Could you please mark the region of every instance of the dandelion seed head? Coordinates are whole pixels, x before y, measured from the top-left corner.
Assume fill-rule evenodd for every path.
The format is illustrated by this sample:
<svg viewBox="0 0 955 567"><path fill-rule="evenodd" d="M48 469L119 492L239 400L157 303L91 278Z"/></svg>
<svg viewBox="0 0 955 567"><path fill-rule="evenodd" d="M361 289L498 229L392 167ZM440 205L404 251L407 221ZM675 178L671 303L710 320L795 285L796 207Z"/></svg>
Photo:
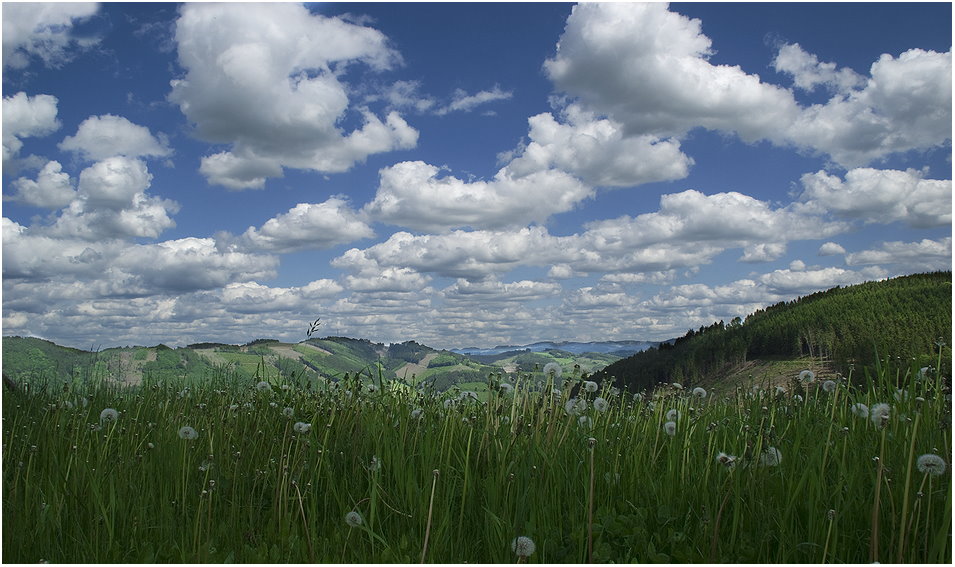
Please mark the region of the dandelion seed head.
<svg viewBox="0 0 955 567"><path fill-rule="evenodd" d="M670 436L674 436L676 432L676 423L673 421L667 421L663 426L665 433Z"/></svg>
<svg viewBox="0 0 955 567"><path fill-rule="evenodd" d="M584 381L583 384L584 391L590 393L597 392L599 388L598 384L593 381Z"/></svg>
<svg viewBox="0 0 955 567"><path fill-rule="evenodd" d="M179 429L178 434L181 439L188 440L195 440L198 436L198 432L193 428L189 426L184 426Z"/></svg>
<svg viewBox="0 0 955 567"><path fill-rule="evenodd" d="M550 362L545 364L542 370L544 375L547 376L551 375L555 378L560 378L562 375L562 369L558 363L554 362Z"/></svg>
<svg viewBox="0 0 955 567"><path fill-rule="evenodd" d="M944 474L946 467L946 463L940 456L933 454L924 454L919 456L916 462L917 469L922 473L937 476Z"/></svg>
<svg viewBox="0 0 955 567"><path fill-rule="evenodd" d="M897 389L893 396L896 401L904 401L908 399L908 391L901 389Z"/></svg>
<svg viewBox="0 0 955 567"><path fill-rule="evenodd" d="M674 408L667 411L666 416L666 421L675 421L679 420L680 414L678 410Z"/></svg>
<svg viewBox="0 0 955 567"><path fill-rule="evenodd" d="M570 398L564 405L565 412L569 415L576 415L581 413L587 409L587 404L586 400L579 398Z"/></svg>
<svg viewBox="0 0 955 567"><path fill-rule="evenodd" d="M284 407L282 411L283 416L287 418L292 418L294 414L294 408L290 407Z"/></svg>
<svg viewBox="0 0 955 567"><path fill-rule="evenodd" d="M578 422L579 426L583 427L588 428L592 426L592 421L590 417L582 415L578 417Z"/></svg>
<svg viewBox="0 0 955 567"><path fill-rule="evenodd" d="M378 393L377 392L381 389L375 384L369 384L366 388L367 393L372 394Z"/></svg>
<svg viewBox="0 0 955 567"><path fill-rule="evenodd" d="M511 546L514 553L519 557L528 557L534 553L536 549L536 546L534 542L531 538L524 536L519 536L512 541Z"/></svg>
<svg viewBox="0 0 955 567"><path fill-rule="evenodd" d="M812 383L815 379L815 373L808 369L800 372L799 377L800 382L805 384Z"/></svg>
<svg viewBox="0 0 955 567"><path fill-rule="evenodd" d="M410 417L413 419L420 419L423 414L423 410L421 408L417 408L411 411Z"/></svg>
<svg viewBox="0 0 955 567"><path fill-rule="evenodd" d="M697 387L692 390L692 394L693 396L701 399L706 398L707 394L707 392L704 388L700 387Z"/></svg>
<svg viewBox="0 0 955 567"><path fill-rule="evenodd" d="M854 403L850 408L851 413L859 417L864 419L869 417L869 408L865 404L861 403Z"/></svg>
<svg viewBox="0 0 955 567"><path fill-rule="evenodd" d="M601 397L598 397L593 400L593 405L594 409L600 412L606 412L609 406L609 402L605 399Z"/></svg>
<svg viewBox="0 0 955 567"><path fill-rule="evenodd" d="M869 408L869 416L874 424L880 427L884 426L889 420L891 408L888 403L878 403Z"/></svg>
<svg viewBox="0 0 955 567"><path fill-rule="evenodd" d="M719 452L716 458L716 461L728 469L733 469L735 466L737 457L732 455L727 454L723 452Z"/></svg>
<svg viewBox="0 0 955 567"><path fill-rule="evenodd" d="M119 415L118 411L112 408L106 408L101 411L100 416L100 422L103 424L114 422L118 419Z"/></svg>
<svg viewBox="0 0 955 567"><path fill-rule="evenodd" d="M380 460L375 454L371 459L367 468L371 472L376 472L380 470L382 465Z"/></svg>
<svg viewBox="0 0 955 567"><path fill-rule="evenodd" d="M310 423L302 422L296 422L293 426L294 431L300 434L306 434L310 432L312 426Z"/></svg>
<svg viewBox="0 0 955 567"><path fill-rule="evenodd" d="M760 463L764 466L777 466L781 463L782 457L781 453L776 447L768 447L760 456Z"/></svg>
<svg viewBox="0 0 955 567"><path fill-rule="evenodd" d="M502 393L506 395L509 395L513 393L514 389L512 385L506 382L502 382L499 387Z"/></svg>
<svg viewBox="0 0 955 567"><path fill-rule="evenodd" d="M260 391L261 392L269 392L272 390L271 386L268 382L264 381L261 381L256 384L256 390Z"/></svg>
<svg viewBox="0 0 955 567"><path fill-rule="evenodd" d="M834 392L837 386L836 382L831 380L827 380L822 383L822 388L825 392L830 393Z"/></svg>
<svg viewBox="0 0 955 567"><path fill-rule="evenodd" d="M353 510L347 513L344 518L345 523L350 527L354 528L363 525L363 518L358 512Z"/></svg>

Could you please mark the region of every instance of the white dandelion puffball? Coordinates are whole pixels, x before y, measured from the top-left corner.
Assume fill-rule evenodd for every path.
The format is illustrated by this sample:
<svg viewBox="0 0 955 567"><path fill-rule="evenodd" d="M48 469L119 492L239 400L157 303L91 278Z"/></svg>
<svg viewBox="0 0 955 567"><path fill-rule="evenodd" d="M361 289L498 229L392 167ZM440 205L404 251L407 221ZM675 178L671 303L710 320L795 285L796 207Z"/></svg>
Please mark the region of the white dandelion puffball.
<svg viewBox="0 0 955 567"><path fill-rule="evenodd" d="M266 392L270 392L272 389L269 383L265 381L261 381L256 384L255 388L259 391Z"/></svg>
<svg viewBox="0 0 955 567"><path fill-rule="evenodd" d="M377 393L380 389L376 384L369 384L366 389L367 393L373 394Z"/></svg>
<svg viewBox="0 0 955 567"><path fill-rule="evenodd" d="M557 397L561 396L562 393L560 389L556 388L553 388L551 393L552 393L553 396L557 396Z"/></svg>
<svg viewBox="0 0 955 567"><path fill-rule="evenodd" d="M869 416L873 423L878 426L883 426L889 419L891 408L888 403L879 403L872 406L869 410Z"/></svg>
<svg viewBox="0 0 955 567"><path fill-rule="evenodd" d="M309 433L312 427L310 423L300 422L296 422L293 427L294 431L301 434L305 434Z"/></svg>
<svg viewBox="0 0 955 567"><path fill-rule="evenodd" d="M476 391L464 390L459 393L458 397L458 401L463 401L461 402L470 401L479 401L479 397Z"/></svg>
<svg viewBox="0 0 955 567"><path fill-rule="evenodd" d="M519 536L512 541L511 546L514 553L519 557L527 557L533 554L537 547L531 538L524 536Z"/></svg>
<svg viewBox="0 0 955 567"><path fill-rule="evenodd" d="M776 447L769 447L760 455L760 463L764 466L777 466L781 463L782 457L781 453Z"/></svg>
<svg viewBox="0 0 955 567"><path fill-rule="evenodd" d="M363 523L363 518L358 512L353 510L345 515L344 520L347 525L353 528L361 526Z"/></svg>
<svg viewBox="0 0 955 567"><path fill-rule="evenodd" d="M591 381L584 381L583 386L585 391L590 393L597 392L599 388L598 383Z"/></svg>
<svg viewBox="0 0 955 567"><path fill-rule="evenodd" d="M822 383L822 388L826 393L831 393L835 390L837 386L835 382L831 380L827 380Z"/></svg>
<svg viewBox="0 0 955 567"><path fill-rule="evenodd" d="M670 436L674 436L676 432L676 423L673 421L669 421L663 424L663 428L666 434Z"/></svg>
<svg viewBox="0 0 955 567"><path fill-rule="evenodd" d="M292 418L294 414L294 409L291 407L287 407L283 408L282 413L286 418Z"/></svg>
<svg viewBox="0 0 955 567"><path fill-rule="evenodd" d="M417 408L411 411L410 417L413 419L420 419L423 413L423 411L421 408Z"/></svg>
<svg viewBox="0 0 955 567"><path fill-rule="evenodd" d="M592 427L592 419L588 416L583 415L578 417L578 422L579 426L583 427L588 428Z"/></svg>
<svg viewBox="0 0 955 567"><path fill-rule="evenodd" d="M815 379L815 375L812 371L807 369L800 372L799 377L800 382L808 384L808 383L812 383Z"/></svg>
<svg viewBox="0 0 955 567"><path fill-rule="evenodd" d="M671 385L674 389L681 390L685 389L681 383L674 382Z"/></svg>
<svg viewBox="0 0 955 567"><path fill-rule="evenodd" d="M777 396L780 396L785 394L786 392L785 388L784 388L780 386L776 386L774 391Z"/></svg>
<svg viewBox="0 0 955 567"><path fill-rule="evenodd" d="M916 380L920 381L926 378L933 369L929 367L923 367L919 369L916 375Z"/></svg>
<svg viewBox="0 0 955 567"><path fill-rule="evenodd" d="M856 403L851 406L850 411L855 415L859 417L864 419L869 417L869 408L865 404L861 403Z"/></svg>
<svg viewBox="0 0 955 567"><path fill-rule="evenodd" d="M588 406L586 400L577 398L572 398L565 402L564 406L565 412L569 415L576 415L586 411Z"/></svg>
<svg viewBox="0 0 955 567"><path fill-rule="evenodd" d="M375 455L373 455L367 468L371 472L376 472L380 470L382 465L380 459Z"/></svg>
<svg viewBox="0 0 955 567"><path fill-rule="evenodd" d="M796 394L793 396L793 400L799 402L803 402L804 400L804 399L800 394Z"/></svg>
<svg viewBox="0 0 955 567"><path fill-rule="evenodd" d="M601 397L598 397L593 400L593 405L594 409L600 412L606 412L609 406L609 402L605 399Z"/></svg>
<svg viewBox="0 0 955 567"><path fill-rule="evenodd" d="M897 389L893 395L896 401L904 401L908 399L908 391L901 389Z"/></svg>
<svg viewBox="0 0 955 567"><path fill-rule="evenodd" d="M729 455L721 451L716 457L716 461L728 469L732 469L735 468L737 456Z"/></svg>
<svg viewBox="0 0 955 567"><path fill-rule="evenodd" d="M680 412L676 409L670 409L666 414L666 421L675 421L679 420Z"/></svg>
<svg viewBox="0 0 955 567"><path fill-rule="evenodd" d="M943 474L946 469L946 463L940 456L933 454L924 454L917 458L916 466L918 470L923 473L938 476Z"/></svg>
<svg viewBox="0 0 955 567"><path fill-rule="evenodd" d="M198 432L193 428L189 426L184 426L179 429L178 434L181 439L188 440L195 440L198 436Z"/></svg>
<svg viewBox="0 0 955 567"><path fill-rule="evenodd" d="M506 395L508 395L512 394L514 389L512 385L508 383L504 382L502 382L499 387L502 393Z"/></svg>
<svg viewBox="0 0 955 567"><path fill-rule="evenodd" d="M701 399L706 398L707 394L707 391L703 388L701 387L697 387L692 390L692 395L696 397Z"/></svg>
<svg viewBox="0 0 955 567"><path fill-rule="evenodd" d="M633 401L636 402L642 401L644 397L643 394L638 392L638 393L633 394Z"/></svg>
<svg viewBox="0 0 955 567"><path fill-rule="evenodd" d="M112 408L105 408L100 414L100 422L103 423L115 422L119 416L119 412Z"/></svg>
<svg viewBox="0 0 955 567"><path fill-rule="evenodd" d="M562 374L562 369L558 363L554 362L549 363L545 364L542 370L545 376L551 375L555 378L560 378Z"/></svg>

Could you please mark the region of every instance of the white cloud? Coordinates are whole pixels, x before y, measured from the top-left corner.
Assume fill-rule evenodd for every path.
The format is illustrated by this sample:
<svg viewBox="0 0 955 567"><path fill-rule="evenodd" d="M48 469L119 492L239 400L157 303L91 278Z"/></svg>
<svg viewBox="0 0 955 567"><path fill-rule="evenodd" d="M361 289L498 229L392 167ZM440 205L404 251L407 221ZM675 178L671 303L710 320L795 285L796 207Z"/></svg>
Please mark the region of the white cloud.
<svg viewBox="0 0 955 567"><path fill-rule="evenodd" d="M441 291L444 299L458 304L463 303L472 303L485 308L495 304L513 302L527 302L554 297L561 291L561 286L555 283L527 280L504 282L492 277L481 280L470 281L466 279L459 279L453 284Z"/></svg>
<svg viewBox="0 0 955 567"><path fill-rule="evenodd" d="M836 92L844 92L864 84L865 79L849 68L837 69L837 64L829 62L823 63L818 60L817 56L807 52L797 43L793 44L784 44L780 46L776 57L773 61L773 66L777 71L792 75L796 87L808 91L813 91L818 85L823 85Z"/></svg>
<svg viewBox="0 0 955 567"><path fill-rule="evenodd" d="M304 6L295 4L185 4L176 28L179 62L186 71L185 78L174 80L169 98L180 107L202 140L232 145L228 151L204 158L201 171L212 182L234 189L262 187L266 178L278 175L284 167L327 172L344 172L371 154L416 146L418 133L393 111L383 120L365 109L349 109L348 87L339 80L342 70L360 62L375 72L392 68L401 58L388 46L386 37L377 30L310 13ZM362 126L349 132L343 131L339 124L355 110Z"/></svg>
<svg viewBox="0 0 955 567"><path fill-rule="evenodd" d="M914 228L924 228L951 225L952 181L924 179L918 171L881 170L869 168L858 168L846 172L844 180L823 171L802 175L801 180L804 190L800 199L813 209L819 211L826 211L849 218L860 219L867 223L880 223L903 222Z"/></svg>
<svg viewBox="0 0 955 567"><path fill-rule="evenodd" d="M271 313L275 314L283 312L310 313L316 306L316 302L333 297L343 290L338 283L328 279L320 279L301 287L271 287L254 282L232 283L215 292L224 308L230 313Z"/></svg>
<svg viewBox="0 0 955 567"><path fill-rule="evenodd" d="M29 205L46 208L57 209L67 206L76 196L76 192L73 188L69 175L63 172L61 164L56 161L50 161L39 171L36 181L22 177L12 182L18 191L14 199Z"/></svg>
<svg viewBox="0 0 955 567"><path fill-rule="evenodd" d="M444 115L453 112L469 112L473 110L477 107L494 101L511 99L512 95L511 92L501 90L499 86L495 86L492 90L484 90L472 95L461 89L457 89L454 93L451 101L448 105L435 110L435 114L440 115Z"/></svg>
<svg viewBox="0 0 955 567"><path fill-rule="evenodd" d="M870 269L857 272L836 267L829 267L810 270L801 269L795 271L790 269L776 270L771 273L764 274L757 279L771 293L781 296L787 296L801 295L838 286L844 286L858 284L866 281L885 277L887 273L878 269Z"/></svg>
<svg viewBox="0 0 955 567"><path fill-rule="evenodd" d="M823 256L829 256L834 255L845 254L846 250L842 246L837 243L833 242L826 242L819 247L818 255Z"/></svg>
<svg viewBox="0 0 955 567"><path fill-rule="evenodd" d="M143 157L162 157L170 155L172 151L165 142L153 136L148 128L134 124L123 117L108 114L100 116L91 116L80 124L75 135L66 137L59 145L60 150L75 152L91 162L114 156Z"/></svg>
<svg viewBox="0 0 955 567"><path fill-rule="evenodd" d="M420 161L399 163L381 170L379 186L375 199L362 210L376 220L419 230L439 231L466 226L491 229L526 225L531 222L542 223L554 214L571 210L581 201L593 195L593 190L568 174L554 170L537 171L524 176L514 175L507 167L503 168L489 181L467 182L451 176L439 177L441 169Z"/></svg>
<svg viewBox="0 0 955 567"><path fill-rule="evenodd" d="M374 236L372 229L348 205L347 201L340 197L333 197L322 203L300 203L285 213L268 220L259 228L249 227L238 241L242 246L251 250L256 250L283 253L312 249L324 249L356 240Z"/></svg>
<svg viewBox="0 0 955 567"><path fill-rule="evenodd" d="M11 166L13 159L17 157L22 147L22 138L44 136L53 132L61 126L57 116L57 110L58 99L54 96L43 94L29 96L23 91L3 99L2 111L3 133L2 137L3 157L3 165L5 169Z"/></svg>
<svg viewBox="0 0 955 567"><path fill-rule="evenodd" d="M917 242L885 242L879 248L846 254L846 264L851 266L866 265L893 266L895 273L905 273L926 272L952 269L952 257L951 236L939 240L923 239Z"/></svg>
<svg viewBox="0 0 955 567"><path fill-rule="evenodd" d="M559 42L555 57L545 62L545 71L558 87L579 99L596 113L607 115L624 124L628 132L666 136L679 136L695 127L736 132L746 141L775 138L780 125L790 123L799 112L791 93L784 89L768 84L736 67L713 65L707 60L711 52L711 40L702 33L700 21L672 12L663 3L588 3L575 6Z"/></svg>
<svg viewBox="0 0 955 567"><path fill-rule="evenodd" d="M693 160L681 152L679 142L674 139L661 139L651 135L626 135L622 125L609 119L597 119L573 105L564 110L565 123L560 123L548 112L529 118L529 143L511 153L514 157L506 167L516 175L526 175L532 172L555 168L572 173L589 185L614 187L631 186L652 182L681 179L687 176Z"/></svg>
<svg viewBox="0 0 955 567"><path fill-rule="evenodd" d="M42 60L47 67L57 68L71 59L71 50L75 48L88 48L98 41L93 38L77 38L72 35L73 25L94 15L98 9L98 4L78 2L60 3L28 3L12 2L4 4L3 11L2 56L4 68L22 69L28 66L31 58L36 57Z"/></svg>
<svg viewBox="0 0 955 567"><path fill-rule="evenodd" d="M750 263L773 261L780 258L786 251L786 245L783 243L755 243L744 248L744 252L738 261Z"/></svg>

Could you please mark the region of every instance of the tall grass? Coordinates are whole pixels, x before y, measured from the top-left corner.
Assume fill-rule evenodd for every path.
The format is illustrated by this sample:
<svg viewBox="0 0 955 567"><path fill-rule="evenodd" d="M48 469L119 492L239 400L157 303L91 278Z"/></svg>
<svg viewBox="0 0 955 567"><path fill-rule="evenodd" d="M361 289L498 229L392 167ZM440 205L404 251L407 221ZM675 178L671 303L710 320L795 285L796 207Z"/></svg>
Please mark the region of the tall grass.
<svg viewBox="0 0 955 567"><path fill-rule="evenodd" d="M298 381L262 375L270 389L238 381L224 371L203 384L145 382L141 387L115 387L102 380L63 384L48 383L3 396L3 562L445 562L683 562L852 563L873 562L948 563L951 559L951 474L924 474L912 464L917 456L932 452L951 464L950 405L947 377L888 362L824 391L818 382L792 385L788 392L742 389L718 400L667 387L637 399L604 383L596 393L578 389L588 408L579 414L566 404L578 377L541 383L529 375L489 377L487 393L478 398L459 391L421 392L371 376L347 375L333 387L305 387ZM858 417L849 410L855 403L891 405L887 421ZM520 536L535 543L530 557L516 557L512 544ZM119 420L100 423L103 408L117 409ZM181 426L194 427L199 436L191 441L178 436ZM672 436L662 428L670 409L677 428Z"/></svg>

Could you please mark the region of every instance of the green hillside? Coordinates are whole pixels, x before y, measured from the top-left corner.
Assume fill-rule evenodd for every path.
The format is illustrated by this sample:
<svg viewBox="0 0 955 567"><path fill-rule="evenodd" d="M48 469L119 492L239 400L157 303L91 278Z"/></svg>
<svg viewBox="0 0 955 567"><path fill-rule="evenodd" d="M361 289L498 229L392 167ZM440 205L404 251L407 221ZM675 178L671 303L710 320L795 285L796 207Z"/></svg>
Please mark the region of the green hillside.
<svg viewBox="0 0 955 567"><path fill-rule="evenodd" d="M598 378L615 377L619 385L625 385L632 390L646 389L663 382L677 382L686 386L704 382L712 383L714 378L736 373L741 367L755 360L804 358L847 375L853 366L871 366L887 356L910 362L916 367L928 365L940 348L937 343L950 343L952 303L951 271L906 276L845 287L837 287L759 310L742 320L737 318L727 324L722 321L689 332L680 338L609 365L596 374ZM951 345L944 345L945 355L950 368Z"/></svg>
<svg viewBox="0 0 955 567"><path fill-rule="evenodd" d="M542 367L554 361L567 373L589 373L621 358L613 355L591 353L578 355L556 350L539 353L521 353L484 362L476 357L439 350L411 341L386 345L362 339L329 336L296 343L286 343L269 339L259 339L243 345L206 342L173 349L166 346L112 348L94 352L63 347L37 338L3 337L3 372L19 382L85 382L102 381L128 385L147 383L175 384L183 387L211 381L249 386L261 380L309 387L359 373L365 380L395 381L442 391L454 386L481 390L491 374L519 374L543 380Z"/></svg>

